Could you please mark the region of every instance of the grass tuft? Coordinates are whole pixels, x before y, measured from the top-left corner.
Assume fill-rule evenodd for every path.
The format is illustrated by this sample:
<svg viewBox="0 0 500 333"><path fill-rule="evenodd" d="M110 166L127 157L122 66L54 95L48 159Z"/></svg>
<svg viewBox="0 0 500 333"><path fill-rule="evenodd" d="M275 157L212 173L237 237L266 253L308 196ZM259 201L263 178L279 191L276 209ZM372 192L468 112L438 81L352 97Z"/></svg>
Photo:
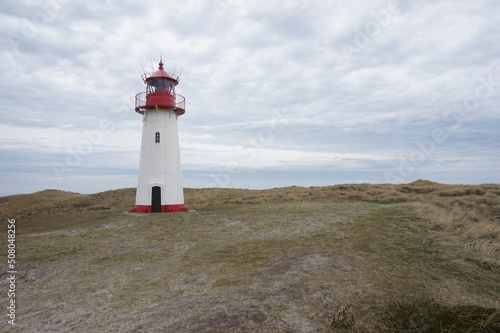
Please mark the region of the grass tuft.
<svg viewBox="0 0 500 333"><path fill-rule="evenodd" d="M400 301L388 304L381 315L381 323L385 328L384 332L411 333L418 333L422 332L431 333L471 333L475 332L486 333L493 333L500 332L500 310L471 305L450 305L441 303L433 299L427 298L420 298L410 301Z"/></svg>

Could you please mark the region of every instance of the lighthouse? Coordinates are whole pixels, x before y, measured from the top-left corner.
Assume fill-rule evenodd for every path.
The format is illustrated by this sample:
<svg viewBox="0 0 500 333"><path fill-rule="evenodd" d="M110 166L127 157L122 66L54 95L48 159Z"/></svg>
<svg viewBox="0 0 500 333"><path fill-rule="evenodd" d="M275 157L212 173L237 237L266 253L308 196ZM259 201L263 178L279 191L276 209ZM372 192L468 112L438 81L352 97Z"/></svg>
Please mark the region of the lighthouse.
<svg viewBox="0 0 500 333"><path fill-rule="evenodd" d="M135 96L135 111L143 116L143 124L138 182L136 196L135 208L130 212L147 213L157 213L187 211L184 202L181 171L178 132L177 123L179 116L185 113L185 97L175 93L175 89L179 82L179 77L164 70L162 60L160 59L158 70L153 73L145 74L143 79L146 85L146 91L139 93Z"/></svg>

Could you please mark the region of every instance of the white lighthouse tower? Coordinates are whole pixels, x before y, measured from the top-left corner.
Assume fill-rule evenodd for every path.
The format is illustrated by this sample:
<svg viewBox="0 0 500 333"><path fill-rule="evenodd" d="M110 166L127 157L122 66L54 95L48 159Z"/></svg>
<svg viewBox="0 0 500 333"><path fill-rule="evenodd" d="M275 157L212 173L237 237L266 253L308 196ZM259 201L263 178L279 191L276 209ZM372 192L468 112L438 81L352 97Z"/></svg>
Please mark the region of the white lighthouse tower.
<svg viewBox="0 0 500 333"><path fill-rule="evenodd" d="M135 102L135 110L143 116L143 126L139 173L135 207L131 212L147 213L188 211L184 204L177 123L178 117L185 113L185 98L175 93L175 88L179 81L179 76L167 73L163 68L163 63L160 59L158 71L150 74L145 74L146 91L136 95Z"/></svg>

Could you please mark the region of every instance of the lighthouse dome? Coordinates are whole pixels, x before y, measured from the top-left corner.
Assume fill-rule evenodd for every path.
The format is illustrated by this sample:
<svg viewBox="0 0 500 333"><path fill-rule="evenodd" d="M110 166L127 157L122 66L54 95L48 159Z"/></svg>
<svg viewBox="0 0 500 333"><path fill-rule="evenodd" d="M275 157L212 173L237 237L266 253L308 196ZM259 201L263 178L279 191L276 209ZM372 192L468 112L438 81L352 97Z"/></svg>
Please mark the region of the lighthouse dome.
<svg viewBox="0 0 500 333"><path fill-rule="evenodd" d="M175 85L177 85L179 80L178 76L166 72L163 67L163 63L160 59L158 70L148 76L146 80L152 79L163 78L173 81Z"/></svg>

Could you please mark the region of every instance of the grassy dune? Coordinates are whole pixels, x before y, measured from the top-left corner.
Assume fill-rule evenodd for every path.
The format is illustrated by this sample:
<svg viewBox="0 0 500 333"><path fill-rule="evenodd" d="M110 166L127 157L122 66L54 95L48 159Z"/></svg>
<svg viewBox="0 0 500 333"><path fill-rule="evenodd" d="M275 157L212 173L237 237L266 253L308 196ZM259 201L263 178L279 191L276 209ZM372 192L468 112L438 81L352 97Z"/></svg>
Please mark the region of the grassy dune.
<svg viewBox="0 0 500 333"><path fill-rule="evenodd" d="M425 181L396 186L363 184L322 187L292 187L263 190L219 189L185 189L186 205L195 212L138 216L121 213L133 207L135 190L126 189L87 195L50 190L32 194L0 198L1 219L16 218L18 231L18 325L13 332L214 332L500 332L500 185L491 184L474 186L446 185ZM6 248L5 223L2 223L1 248ZM0 286L5 291L6 281L2 271Z"/></svg>

